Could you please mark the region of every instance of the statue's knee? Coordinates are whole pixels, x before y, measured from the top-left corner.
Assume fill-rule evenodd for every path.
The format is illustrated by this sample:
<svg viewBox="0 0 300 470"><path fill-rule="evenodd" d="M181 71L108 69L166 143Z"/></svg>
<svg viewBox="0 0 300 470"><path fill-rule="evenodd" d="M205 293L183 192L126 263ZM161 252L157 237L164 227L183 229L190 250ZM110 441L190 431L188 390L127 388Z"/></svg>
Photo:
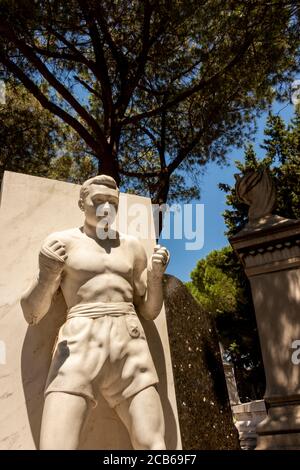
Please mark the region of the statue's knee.
<svg viewBox="0 0 300 470"><path fill-rule="evenodd" d="M166 447L165 442L163 438L160 439L155 441L154 440L151 447L149 447L149 450L166 450Z"/></svg>
<svg viewBox="0 0 300 470"><path fill-rule="evenodd" d="M164 437L162 434L157 433L149 434L151 433L147 434L149 435L137 436L133 439L133 445L136 450L166 450L166 447Z"/></svg>

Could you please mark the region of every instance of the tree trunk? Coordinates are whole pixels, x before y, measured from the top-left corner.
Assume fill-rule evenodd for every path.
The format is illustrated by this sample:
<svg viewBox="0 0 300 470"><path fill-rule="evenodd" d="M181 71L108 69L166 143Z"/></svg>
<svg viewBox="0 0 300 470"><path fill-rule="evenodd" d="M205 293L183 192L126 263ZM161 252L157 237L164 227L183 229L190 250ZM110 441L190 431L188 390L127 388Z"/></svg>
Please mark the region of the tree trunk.
<svg viewBox="0 0 300 470"><path fill-rule="evenodd" d="M112 155L106 156L108 157L104 158L100 154L97 158L98 162L98 173L100 174L104 174L110 176L114 178L118 186L119 186L120 182L120 176L119 174L117 160Z"/></svg>
<svg viewBox="0 0 300 470"><path fill-rule="evenodd" d="M170 181L170 176L166 173L161 180L159 180L157 184L157 188L154 189L154 194L151 199L152 200L152 204L155 204L161 206L165 204L166 204L168 197ZM160 210L159 209L158 218L158 232L156 235L158 240L160 236L163 226L163 222L165 211L164 209Z"/></svg>

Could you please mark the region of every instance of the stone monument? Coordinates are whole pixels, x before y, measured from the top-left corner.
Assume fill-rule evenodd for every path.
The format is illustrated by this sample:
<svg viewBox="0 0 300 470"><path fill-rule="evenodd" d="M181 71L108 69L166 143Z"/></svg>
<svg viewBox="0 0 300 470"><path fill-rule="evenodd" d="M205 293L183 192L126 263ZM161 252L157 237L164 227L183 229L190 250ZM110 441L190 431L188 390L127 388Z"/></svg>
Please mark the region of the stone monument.
<svg viewBox="0 0 300 470"><path fill-rule="evenodd" d="M180 449L180 438L166 325L162 303L161 279L169 257L167 250L155 246L154 238L140 242L128 232L128 226L120 230L111 225L113 210L119 204L119 193L114 181L104 176L88 182L82 187L79 205L86 215L83 227L75 207L80 187L76 185L6 172L3 183L1 202L1 227L2 245L6 251L2 253L1 306L0 316L1 330L1 343L5 345L6 361L0 368L1 393L0 412L0 449L36 449L40 440L42 449L128 449L133 448ZM146 208L150 220L151 206L149 199L120 194L120 212L124 213L125 205L132 207L137 202ZM37 256L40 249L39 274L36 280ZM107 238L108 230L115 234L115 238ZM95 221L99 222L99 233L95 231ZM27 328L23 315L30 324ZM96 211L101 206L103 213Z"/></svg>
<svg viewBox="0 0 300 470"><path fill-rule="evenodd" d="M257 426L257 449L300 449L300 361L294 360L295 346L300 345L300 323L299 319L300 305L300 220L290 220L273 214L276 198L274 185L268 171L254 171L250 170L242 177L237 177L236 191L241 201L249 205L249 221L243 229L231 238L230 242L237 253L244 266L245 271L250 281L266 377L266 389L264 398L267 410L267 417Z"/></svg>

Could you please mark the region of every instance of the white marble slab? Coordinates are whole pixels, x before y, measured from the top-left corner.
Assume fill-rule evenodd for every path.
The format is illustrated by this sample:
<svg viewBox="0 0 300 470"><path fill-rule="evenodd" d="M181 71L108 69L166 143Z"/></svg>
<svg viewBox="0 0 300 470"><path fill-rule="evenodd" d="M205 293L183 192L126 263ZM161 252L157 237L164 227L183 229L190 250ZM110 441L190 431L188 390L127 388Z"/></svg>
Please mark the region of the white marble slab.
<svg viewBox="0 0 300 470"><path fill-rule="evenodd" d="M82 225L83 216L77 205L79 186L72 184L10 172L6 172L2 183L0 221L0 258L1 262L0 283L0 449L35 449L38 444L43 402L43 389L48 370L53 346L58 329L63 322L66 307L62 294L58 295L52 308L45 318L36 326L30 328L24 320L19 300L22 293L36 275L38 253L42 240L51 232ZM163 405L166 424L166 440L168 449L181 449L181 444L170 353L164 309L155 322L143 322L160 380L159 390ZM91 414L86 424L80 449L131 449L129 437L126 430L113 410L109 408L104 400L99 397L99 405ZM124 215L126 204L129 208L134 204L141 203L146 207L149 220L153 225L150 199L121 193L119 213ZM143 242L149 256L152 252L155 242L154 237ZM120 222L120 229L126 232L126 228Z"/></svg>

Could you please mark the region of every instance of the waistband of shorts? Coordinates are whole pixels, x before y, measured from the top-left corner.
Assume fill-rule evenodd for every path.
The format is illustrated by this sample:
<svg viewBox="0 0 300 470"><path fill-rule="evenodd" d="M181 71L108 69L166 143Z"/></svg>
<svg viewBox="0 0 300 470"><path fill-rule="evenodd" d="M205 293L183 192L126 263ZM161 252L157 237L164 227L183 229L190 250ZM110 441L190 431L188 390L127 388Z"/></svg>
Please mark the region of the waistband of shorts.
<svg viewBox="0 0 300 470"><path fill-rule="evenodd" d="M111 303L99 302L94 303L79 304L72 307L68 310L67 315L67 320L75 317L98 318L104 316L121 316L131 314L136 314L136 312L133 303L127 302L115 302Z"/></svg>

